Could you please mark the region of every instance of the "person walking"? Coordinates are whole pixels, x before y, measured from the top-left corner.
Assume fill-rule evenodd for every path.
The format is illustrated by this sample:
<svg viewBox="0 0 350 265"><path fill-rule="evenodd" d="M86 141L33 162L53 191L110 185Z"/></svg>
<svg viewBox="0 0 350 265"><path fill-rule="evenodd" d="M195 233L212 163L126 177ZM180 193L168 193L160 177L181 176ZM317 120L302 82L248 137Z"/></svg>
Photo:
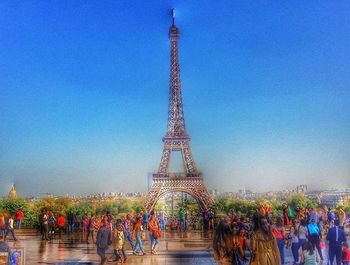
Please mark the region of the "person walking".
<svg viewBox="0 0 350 265"><path fill-rule="evenodd" d="M329 243L329 252L328 250L329 258L329 265L333 265L334 259L335 258L336 259L336 263L337 265L341 265L342 255L342 243L347 241L346 240L345 234L343 229L339 227L339 220L334 220L334 226L331 228L329 230L326 238Z"/></svg>
<svg viewBox="0 0 350 265"><path fill-rule="evenodd" d="M53 213L51 212L49 212L48 225L48 235L50 240L54 239L54 236L56 228L56 219Z"/></svg>
<svg viewBox="0 0 350 265"><path fill-rule="evenodd" d="M57 219L57 225L59 234L59 238L61 238L62 231L65 231L66 220L63 214L59 214L59 217Z"/></svg>
<svg viewBox="0 0 350 265"><path fill-rule="evenodd" d="M150 216L148 227L149 234L149 237L151 241L151 252L152 254L156 254L156 248L159 242L159 238L161 235L160 229L159 228L159 224L158 220L154 214Z"/></svg>
<svg viewBox="0 0 350 265"><path fill-rule="evenodd" d="M22 219L23 221L24 215L24 214L22 210L20 209L18 209L16 213L16 227L17 229L21 229Z"/></svg>
<svg viewBox="0 0 350 265"><path fill-rule="evenodd" d="M132 250L134 251L135 247L135 243L133 242L132 237L133 226L134 224L133 219L131 214L127 214L126 218L125 219L123 224L124 226L124 234L125 238L129 243Z"/></svg>
<svg viewBox="0 0 350 265"><path fill-rule="evenodd" d="M263 218L259 216L254 216L254 229L251 240L251 257L252 255L251 265L281 265L281 259L278 247L277 242L273 234L270 226L266 218Z"/></svg>
<svg viewBox="0 0 350 265"><path fill-rule="evenodd" d="M15 215L11 215L9 219L8 220L7 231L5 235L5 241L9 233L11 233L14 240L15 241L17 241L16 235L14 227L14 221Z"/></svg>
<svg viewBox="0 0 350 265"><path fill-rule="evenodd" d="M308 234L307 224L306 219L302 219L301 218L300 223L298 230L298 234L299 244L301 248L302 248L305 243L307 242Z"/></svg>
<svg viewBox="0 0 350 265"><path fill-rule="evenodd" d="M181 233L182 232L186 230L186 210L183 208L181 208L179 212L180 229Z"/></svg>
<svg viewBox="0 0 350 265"><path fill-rule="evenodd" d="M138 216L140 217L137 217L135 225L133 227L133 235L136 239L136 243L134 249L133 254L137 255L138 254L144 255L146 254L143 249L142 239L141 236L142 231L143 233L142 221L142 217Z"/></svg>
<svg viewBox="0 0 350 265"><path fill-rule="evenodd" d="M147 211L143 213L142 218L142 224L144 229L147 230L148 228L148 224L150 215Z"/></svg>
<svg viewBox="0 0 350 265"><path fill-rule="evenodd" d="M207 234L209 230L209 209L207 208L202 212L203 224L203 230L205 234L205 237L209 236Z"/></svg>
<svg viewBox="0 0 350 265"><path fill-rule="evenodd" d="M316 248L319 254L321 261L323 261L323 257L322 252L320 245L320 240L322 236L321 232L317 224L315 219L311 219L311 223L309 223L307 227L308 229L309 240L312 244L315 250L315 248Z"/></svg>
<svg viewBox="0 0 350 265"><path fill-rule="evenodd" d="M108 220L107 216L105 216L102 221L101 225L97 233L96 239L97 253L100 257L101 259L101 263L99 264L103 265L106 264L107 259L106 256L106 249L107 251L109 245L112 244L111 237L111 230L108 224Z"/></svg>
<svg viewBox="0 0 350 265"><path fill-rule="evenodd" d="M124 247L125 240L124 233L124 228L122 225L122 220L118 219L116 222L114 231L113 232L113 237L114 253L116 257L116 260L114 261L121 261L122 263L126 261L128 259L127 258Z"/></svg>
<svg viewBox="0 0 350 265"><path fill-rule="evenodd" d="M92 213L88 221L87 230L87 234L86 243L89 244L89 238L91 234L92 241L94 244L94 231L95 227L94 229L95 218L95 214Z"/></svg>
<svg viewBox="0 0 350 265"><path fill-rule="evenodd" d="M282 265L285 264L285 255L284 251L285 245L285 231L283 219L280 217L278 217L276 221L276 224L272 226L272 232L277 241L277 243L280 255Z"/></svg>
<svg viewBox="0 0 350 265"><path fill-rule="evenodd" d="M300 246L299 239L299 225L297 220L296 219L292 219L291 224L292 222L292 227L291 227L289 235L289 239L291 240L291 248L294 260L294 265L300 264L299 263L299 250Z"/></svg>
<svg viewBox="0 0 350 265"><path fill-rule="evenodd" d="M288 226L290 225L290 221L288 213L289 211L289 207L286 203L283 207L283 218L282 223L283 221L284 226Z"/></svg>
<svg viewBox="0 0 350 265"><path fill-rule="evenodd" d="M74 231L75 216L73 212L69 212L67 218L68 225L67 228L67 233L70 234L68 233L73 233Z"/></svg>
<svg viewBox="0 0 350 265"><path fill-rule="evenodd" d="M163 231L165 231L165 226L166 222L165 217L165 213L163 209L159 212L158 216L160 228Z"/></svg>
<svg viewBox="0 0 350 265"><path fill-rule="evenodd" d="M46 209L44 212L43 210L43 215L41 219L42 229L42 240L49 240L48 235L48 217Z"/></svg>
<svg viewBox="0 0 350 265"><path fill-rule="evenodd" d="M215 215L212 209L210 207L208 211L209 219L209 229L214 230L215 226L214 224L215 220Z"/></svg>

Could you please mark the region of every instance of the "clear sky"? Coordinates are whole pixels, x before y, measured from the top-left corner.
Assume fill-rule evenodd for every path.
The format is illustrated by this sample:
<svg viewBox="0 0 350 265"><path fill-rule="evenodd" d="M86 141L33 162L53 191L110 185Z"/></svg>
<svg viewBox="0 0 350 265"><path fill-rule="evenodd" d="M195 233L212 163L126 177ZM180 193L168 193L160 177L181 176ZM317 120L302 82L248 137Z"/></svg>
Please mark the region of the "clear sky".
<svg viewBox="0 0 350 265"><path fill-rule="evenodd" d="M308 184L311 189L350 186L350 1L172 1L27 1L3 0L0 5L0 195L6 194L11 184L15 182L21 195L40 195L47 192L58 194L83 194L107 191L146 191L148 173L157 170L163 146L161 139L165 135L168 102L169 64L169 49L168 30L171 23L170 8L176 7L176 23L180 29L180 58L185 118L194 157L199 168L204 174L208 188L229 191L248 188L258 191L290 188L300 184Z"/></svg>

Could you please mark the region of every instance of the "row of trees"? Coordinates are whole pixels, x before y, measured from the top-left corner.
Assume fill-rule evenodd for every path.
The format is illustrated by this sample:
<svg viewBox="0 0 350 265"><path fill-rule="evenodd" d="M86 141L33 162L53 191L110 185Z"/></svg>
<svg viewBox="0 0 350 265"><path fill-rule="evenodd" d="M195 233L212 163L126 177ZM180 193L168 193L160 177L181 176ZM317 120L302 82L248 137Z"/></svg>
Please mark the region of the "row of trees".
<svg viewBox="0 0 350 265"><path fill-rule="evenodd" d="M267 205L271 207L272 211L272 216L281 216L283 212L283 207L286 203L292 210L299 208L317 208L321 206L317 200L310 199L305 196L301 194L295 194L285 201L270 200L262 199L254 201L248 200L233 199L221 198L217 198L213 208L217 214L229 215L234 209L238 216L240 215L250 215L254 214L257 208L262 205ZM348 214L350 214L350 200L347 203L339 205L334 209L332 209L336 211L341 208Z"/></svg>
<svg viewBox="0 0 350 265"><path fill-rule="evenodd" d="M32 227L38 224L40 212L44 209L53 212L56 216L61 213L65 215L71 212L76 214L88 216L92 213L100 215L108 211L115 216L125 215L127 213L132 213L144 211L144 199L129 199L109 200L89 199L74 200L70 198L62 197L55 198L48 197L30 201L22 198L6 198L0 199L0 213L14 214L20 208L24 213L24 225L28 227ZM213 208L216 215L220 215L229 216L234 209L238 216L243 215L252 215L260 205L268 205L271 207L273 216L278 216L282 215L283 205L287 203L292 209L309 207L319 207L317 201L309 199L300 194L291 196L288 200L284 202L273 200L271 201L263 199L255 201L229 198L216 198ZM183 201L181 207L185 208L191 212L200 212L198 205L194 200ZM350 204L348 203L345 205L339 205L338 208L343 208L349 215L350 211ZM155 210L166 209L165 205L158 204Z"/></svg>
<svg viewBox="0 0 350 265"><path fill-rule="evenodd" d="M60 214L66 215L70 212L79 215L89 216L93 213L101 215L108 211L115 216L125 215L126 213L139 212L144 211L144 199L131 199L109 200L87 199L75 200L65 197L59 197L55 198L51 197L47 197L35 200L26 200L22 198L6 198L0 199L0 213L13 214L20 208L24 213L23 225L27 227L34 227L38 225L40 212L44 209L53 212L57 216Z"/></svg>

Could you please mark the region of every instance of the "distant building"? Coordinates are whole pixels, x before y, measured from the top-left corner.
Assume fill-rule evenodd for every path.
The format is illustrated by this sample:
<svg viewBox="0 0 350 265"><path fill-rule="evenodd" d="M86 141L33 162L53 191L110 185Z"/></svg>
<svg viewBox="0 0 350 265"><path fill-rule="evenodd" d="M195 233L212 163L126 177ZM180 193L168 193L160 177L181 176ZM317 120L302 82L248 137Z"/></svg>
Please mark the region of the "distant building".
<svg viewBox="0 0 350 265"><path fill-rule="evenodd" d="M320 199L320 203L332 208L336 207L339 204L344 204L350 201L350 191L348 190L332 190L334 191L330 191L324 192Z"/></svg>
<svg viewBox="0 0 350 265"><path fill-rule="evenodd" d="M296 192L298 193L305 194L306 193L308 189L307 190L307 185L299 185L298 187L297 185Z"/></svg>
<svg viewBox="0 0 350 265"><path fill-rule="evenodd" d="M9 194L8 197L11 198L17 198L17 193L14 183L13 186L12 185L10 192L9 190Z"/></svg>
<svg viewBox="0 0 350 265"><path fill-rule="evenodd" d="M320 201L321 203L322 204L327 205L329 207L333 208L342 201L342 196L340 195L326 195L322 197Z"/></svg>

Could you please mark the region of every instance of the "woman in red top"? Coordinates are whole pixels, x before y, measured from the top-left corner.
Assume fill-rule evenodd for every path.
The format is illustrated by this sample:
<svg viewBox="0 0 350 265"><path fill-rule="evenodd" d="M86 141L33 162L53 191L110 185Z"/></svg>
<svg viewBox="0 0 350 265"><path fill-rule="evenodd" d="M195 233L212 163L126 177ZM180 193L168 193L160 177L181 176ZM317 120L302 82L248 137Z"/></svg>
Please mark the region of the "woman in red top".
<svg viewBox="0 0 350 265"><path fill-rule="evenodd" d="M241 254L244 260L246 260L245 253L245 252L248 247L247 239L246 234L246 232L244 228L242 227L240 228L239 229L237 233L238 242L238 246L239 244Z"/></svg>
<svg viewBox="0 0 350 265"><path fill-rule="evenodd" d="M65 225L66 221L64 216L61 214L59 214L59 216L57 220L57 226L59 230L59 238L61 238L61 235L62 231L66 230L65 229Z"/></svg>
<svg viewBox="0 0 350 265"><path fill-rule="evenodd" d="M285 229L283 223L283 219L280 217L279 216L276 220L276 224L272 226L272 232L277 241L277 243L281 259L281 264L285 264L284 256L285 240Z"/></svg>
<svg viewBox="0 0 350 265"><path fill-rule="evenodd" d="M152 254L156 254L156 246L158 245L159 241L160 240L158 240L161 234L160 232L158 219L157 219L155 215L153 215L155 214L151 215L148 226L149 233L149 237L151 240L151 252Z"/></svg>
<svg viewBox="0 0 350 265"><path fill-rule="evenodd" d="M22 218L23 220L24 215L23 211L20 209L16 212L16 228L19 229L21 228Z"/></svg>

